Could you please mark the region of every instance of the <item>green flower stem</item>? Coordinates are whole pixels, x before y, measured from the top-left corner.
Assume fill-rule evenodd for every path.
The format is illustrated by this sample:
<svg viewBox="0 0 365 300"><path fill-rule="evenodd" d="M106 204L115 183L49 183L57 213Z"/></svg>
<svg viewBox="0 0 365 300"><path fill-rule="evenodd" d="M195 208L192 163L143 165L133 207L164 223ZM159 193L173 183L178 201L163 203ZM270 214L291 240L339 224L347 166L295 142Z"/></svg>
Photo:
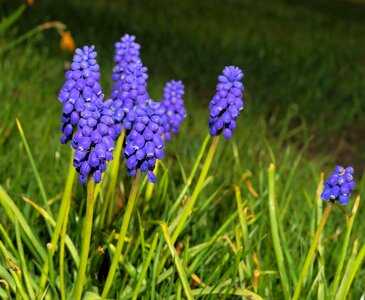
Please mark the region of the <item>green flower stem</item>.
<svg viewBox="0 0 365 300"><path fill-rule="evenodd" d="M329 201L324 212L322 216L322 218L319 224L307 256L295 290L294 296L293 296L292 300L296 300L299 298L301 289L304 279L306 276L311 262L314 256L317 245L322 232L330 214L332 208L334 204L334 201Z"/></svg>
<svg viewBox="0 0 365 300"><path fill-rule="evenodd" d="M102 229L104 228L106 216L108 211L113 209L114 198L118 176L118 173L120 165L120 160L123 147L123 143L125 136L125 129L123 128L122 132L119 137L114 151L114 158L112 162L111 161L110 175L107 189L107 193L101 208L99 224L99 228Z"/></svg>
<svg viewBox="0 0 365 300"><path fill-rule="evenodd" d="M271 163L268 170L269 196L269 214L271 231L273 244L278 267L282 284L285 299L290 299L290 292L288 278L286 271L282 249L280 239L278 227L278 219L276 211L275 194L275 165Z"/></svg>
<svg viewBox="0 0 365 300"><path fill-rule="evenodd" d="M200 193L208 172L210 166L216 150L220 135L214 137L211 144L201 172L197 183L195 187L192 195L189 199L185 206L182 216L178 218L178 223L174 231L171 239L173 244L175 243L179 235L183 229L186 222L193 209L195 203ZM170 253L165 252L160 261L157 270L157 275L161 272L164 265Z"/></svg>
<svg viewBox="0 0 365 300"><path fill-rule="evenodd" d="M73 166L73 157L74 151L72 151L69 165L68 174L64 191L59 210L55 227L52 235L51 242L51 249L49 250L49 254L51 258L53 257L61 230L63 223L68 217L67 209L70 205L71 199L71 193L74 180L76 172ZM41 299L46 284L49 270L49 259L44 262L38 291L37 295L37 299Z"/></svg>
<svg viewBox="0 0 365 300"><path fill-rule="evenodd" d="M101 297L106 299L108 294L114 278L114 276L118 266L119 259L122 253L124 243L128 228L130 219L131 217L137 195L138 187L141 175L141 172L138 168L134 179L131 189L122 223L117 244L114 255L108 274L103 290Z"/></svg>
<svg viewBox="0 0 365 300"><path fill-rule="evenodd" d="M172 242L175 243L185 224L188 218L191 213L195 203L200 193L205 180L213 158L216 150L220 135L216 135L213 139L205 161L200 175L191 197L188 201L184 209L183 214L180 219L178 224L172 236Z"/></svg>
<svg viewBox="0 0 365 300"><path fill-rule="evenodd" d="M208 134L205 139L202 145L192 170L183 189L179 195L172 208L170 209L169 218L171 218L172 214L177 210L179 206L190 186L194 178L194 177L204 153L210 139L210 135ZM171 233L171 229L169 226L169 230Z"/></svg>
<svg viewBox="0 0 365 300"><path fill-rule="evenodd" d="M76 300L80 300L82 295L84 280L88 261L88 257L91 238L93 219L94 201L95 203L94 196L94 188L95 184L92 176L89 176L87 183L87 199L86 214L83 226L82 239L81 251L80 260L74 292L73 299Z"/></svg>

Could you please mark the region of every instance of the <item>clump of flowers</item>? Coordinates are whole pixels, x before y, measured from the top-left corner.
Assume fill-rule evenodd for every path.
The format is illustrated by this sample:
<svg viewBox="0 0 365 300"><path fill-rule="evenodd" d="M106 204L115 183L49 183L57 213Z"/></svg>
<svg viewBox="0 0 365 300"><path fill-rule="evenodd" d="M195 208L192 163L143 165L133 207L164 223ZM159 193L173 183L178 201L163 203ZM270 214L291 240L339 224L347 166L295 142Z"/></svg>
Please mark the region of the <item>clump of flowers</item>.
<svg viewBox="0 0 365 300"><path fill-rule="evenodd" d="M324 189L320 197L324 200L338 200L341 205L345 205L349 202L349 198L355 186L354 178L353 177L354 171L353 167L349 167L345 168L341 166L337 166L334 171L330 176L324 183Z"/></svg>
<svg viewBox="0 0 365 300"><path fill-rule="evenodd" d="M217 93L211 101L209 106L210 108L210 115L209 124L211 136L219 135L223 131L224 136L228 139L232 138L232 133L236 126L236 120L243 108L243 91L244 87L241 81L243 77L243 72L238 67L232 66L228 66L223 69L223 74L218 77L219 82L217 85Z"/></svg>
<svg viewBox="0 0 365 300"><path fill-rule="evenodd" d="M61 129L62 134L61 143L66 143L71 140L74 132L74 128L78 123L80 118L80 114L84 109L85 104L97 100L102 92L101 86L99 82L100 75L99 70L99 66L96 60L97 53L94 51L95 47L84 46L82 49L76 49L76 52L73 58L73 62L71 65L71 70L67 71L65 75L67 80L64 84L58 97L59 101L63 103L63 109Z"/></svg>
<svg viewBox="0 0 365 300"><path fill-rule="evenodd" d="M133 109L134 106L138 104L145 104L149 97L147 91L147 81L148 77L147 72L147 68L139 61L129 64L125 70L122 80L120 82L119 92L118 96L114 101L112 105L113 110L115 111L114 115L115 127L116 134L119 135L122 129L122 125L125 118L128 112Z"/></svg>
<svg viewBox="0 0 365 300"><path fill-rule="evenodd" d="M165 85L164 90L164 95L163 99L161 103L165 107L166 111L164 121L164 137L166 141L171 141L171 133L178 134L180 126L183 120L186 116L186 110L184 106L184 101L182 97L184 93L184 86L182 82L178 81L172 80Z"/></svg>
<svg viewBox="0 0 365 300"><path fill-rule="evenodd" d="M165 111L164 107L159 103L150 100L145 104L138 104L127 114L125 125L126 129L130 131L126 138L126 143L123 154L127 161L128 176L131 176L135 174L138 168L143 172L147 172L149 182L156 183L156 178L153 172L156 163L156 159L161 159L164 154L164 140L161 138L164 131L162 124L162 118Z"/></svg>
<svg viewBox="0 0 365 300"><path fill-rule="evenodd" d="M115 53L114 60L116 63L115 67L113 68L113 72L112 79L115 83L112 88L111 99L117 99L122 89L122 82L126 71L129 65L133 63L141 62L140 57L140 51L139 53L140 45L135 42L135 36L126 34L121 38L122 39L115 44Z"/></svg>

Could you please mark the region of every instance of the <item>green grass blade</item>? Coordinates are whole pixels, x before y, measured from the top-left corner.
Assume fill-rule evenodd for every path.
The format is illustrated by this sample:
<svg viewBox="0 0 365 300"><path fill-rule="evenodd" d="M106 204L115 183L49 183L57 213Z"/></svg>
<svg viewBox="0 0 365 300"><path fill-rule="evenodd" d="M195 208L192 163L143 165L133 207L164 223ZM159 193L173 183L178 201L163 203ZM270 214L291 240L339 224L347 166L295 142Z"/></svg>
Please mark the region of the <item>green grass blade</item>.
<svg viewBox="0 0 365 300"><path fill-rule="evenodd" d="M148 268L152 259L155 249L157 245L158 239L158 233L156 233L154 238L150 249L146 260L143 266L142 272L141 273L139 277L134 291L133 298L132 297L133 300L137 299L140 287L142 286L142 283L146 275L147 271Z"/></svg>
<svg viewBox="0 0 365 300"><path fill-rule="evenodd" d="M161 228L168 247L178 273L187 299L191 300L195 298L193 297L190 286L187 279L187 275L179 256L177 253L175 248L171 237L168 231L168 228L166 224L167 223L161 222L159 224Z"/></svg>
<svg viewBox="0 0 365 300"><path fill-rule="evenodd" d="M3 188L4 187L0 186L0 203L3 207L8 217L14 225L16 219L22 230L22 238L26 243L28 247L33 253L33 255L37 258L39 262L43 263L47 258L47 253L42 245L39 241L39 239L33 231L16 205Z"/></svg>
<svg viewBox="0 0 365 300"><path fill-rule="evenodd" d="M188 178L184 187L179 195L176 200L173 206L170 210L169 214L169 218L171 217L173 213L177 210L180 204L188 190L195 176L195 174L199 166L201 160L205 152L205 150L207 146L210 139L210 135L208 134L203 142L193 167Z"/></svg>
<svg viewBox="0 0 365 300"><path fill-rule="evenodd" d="M269 190L269 214L271 229L273 245L274 249L281 280L282 284L283 291L285 299L290 299L290 291L287 273L286 274L286 269L282 250L281 245L278 229L278 219L276 211L275 194L275 168L274 164L271 164L268 170Z"/></svg>
<svg viewBox="0 0 365 300"><path fill-rule="evenodd" d="M19 6L17 10L14 11L11 15L7 17L2 19L0 22L0 33L2 33L4 32L18 20L23 14L26 8L26 5L23 4Z"/></svg>
<svg viewBox="0 0 365 300"><path fill-rule="evenodd" d="M355 257L357 250L357 239L355 242L354 249L353 253L349 260L347 264L347 267L344 275L339 289L337 293L336 294L336 300L342 300L346 299L346 297L349 291L355 276L357 272L361 266L363 261L365 258L365 243L362 247L358 255Z"/></svg>
<svg viewBox="0 0 365 300"><path fill-rule="evenodd" d="M342 246L341 252L338 263L337 262L337 267L334 280L331 289L331 293L333 297L335 292L339 287L338 286L338 285L340 281L341 273L342 275L343 265L345 260L349 242L353 226L357 213L360 201L360 196L358 196L355 201L350 218L347 225L346 233Z"/></svg>
<svg viewBox="0 0 365 300"><path fill-rule="evenodd" d="M31 284L30 276L28 270L23 247L21 239L21 237L18 222L15 222L15 228L17 245L18 249L17 254L18 252L20 264L24 279L29 298L33 300L34 298L35 300L35 294L33 288Z"/></svg>
<svg viewBox="0 0 365 300"><path fill-rule="evenodd" d="M26 150L31 166L41 194L41 196L43 200L45 208L50 216L52 217L52 213L48 202L48 198L45 191L44 186L37 168L32 154L29 145L27 141L22 127L20 121L16 118L16 123L22 140Z"/></svg>

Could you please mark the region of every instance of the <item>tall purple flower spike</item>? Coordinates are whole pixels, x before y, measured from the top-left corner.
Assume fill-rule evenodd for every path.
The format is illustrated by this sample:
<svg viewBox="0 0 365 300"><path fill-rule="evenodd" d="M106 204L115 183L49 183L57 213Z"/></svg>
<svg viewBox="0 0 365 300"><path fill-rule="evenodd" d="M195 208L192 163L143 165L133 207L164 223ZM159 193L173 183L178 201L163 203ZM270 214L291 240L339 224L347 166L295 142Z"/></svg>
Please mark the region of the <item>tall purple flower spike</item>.
<svg viewBox="0 0 365 300"><path fill-rule="evenodd" d="M351 194L355 186L354 178L353 177L354 171L353 167L349 167L345 168L341 166L337 166L334 171L330 176L324 183L324 189L320 197L324 200L338 200L342 206L348 204Z"/></svg>
<svg viewBox="0 0 365 300"><path fill-rule="evenodd" d="M64 144L71 140L74 132L74 127L78 124L80 117L80 113L83 111L85 103L97 100L102 93L99 81L100 76L99 69L96 59L97 54L94 50L94 46L85 46L81 49L76 49L76 52L73 58L73 62L71 65L71 69L65 73L66 81L63 86L58 97L59 101L63 103L62 123L60 129L63 134L60 142Z"/></svg>
<svg viewBox="0 0 365 300"><path fill-rule="evenodd" d="M121 38L122 39L115 44L115 53L114 60L116 64L113 70L112 80L115 82L112 88L111 99L117 99L122 89L122 82L126 71L129 65L133 63L141 62L140 57L140 45L135 42L135 36L126 34Z"/></svg>
<svg viewBox="0 0 365 300"><path fill-rule="evenodd" d="M210 113L209 124L211 136L219 135L223 131L225 137L229 140L232 136L232 132L236 127L236 120L243 108L243 91L244 87L241 81L243 77L243 72L238 67L232 66L228 66L223 69L223 74L218 77L219 82L217 85L217 93L211 101L209 106L210 108Z"/></svg>
<svg viewBox="0 0 365 300"><path fill-rule="evenodd" d="M161 103L165 107L166 111L165 115L163 119L164 131L164 137L166 141L171 141L171 133L178 134L180 126L183 120L186 116L186 110L184 106L184 101L182 97L184 93L184 86L182 82L178 81L172 80L165 85L164 92L164 97Z"/></svg>
<svg viewBox="0 0 365 300"><path fill-rule="evenodd" d="M112 105L114 112L114 118L116 135L119 135L122 129L123 122L125 122L125 118L129 112L133 109L135 105L140 104L145 104L149 97L147 91L147 81L148 77L147 72L147 68L143 66L141 62L137 60L137 62L129 64L125 70L122 80L120 82L120 90L118 96L114 101Z"/></svg>
<svg viewBox="0 0 365 300"><path fill-rule="evenodd" d="M164 140L161 138L164 131L162 124L162 117L165 112L164 107L159 103L151 101L148 101L146 105L140 104L136 105L128 114L126 118L125 126L129 133L126 138L126 143L123 155L127 160L128 177L135 174L138 168L143 172L147 172L149 182L156 183L156 178L153 172L156 163L156 159L162 159L164 152Z"/></svg>
<svg viewBox="0 0 365 300"><path fill-rule="evenodd" d="M62 124L61 129L64 135L61 140L61 144L72 140L71 146L75 149L74 160L74 166L79 173L79 183L86 183L88 176L92 176L96 183L100 182L102 173L106 168L106 162L112 160L113 156L114 142L113 138L115 137L113 111L111 107L113 101L111 99L103 102L103 96L99 80L100 76L99 71L99 66L96 61L97 54L94 50L94 46L85 46L81 49L77 49L71 66L71 70L66 72L66 81L59 95L59 100L64 103L63 107Z"/></svg>

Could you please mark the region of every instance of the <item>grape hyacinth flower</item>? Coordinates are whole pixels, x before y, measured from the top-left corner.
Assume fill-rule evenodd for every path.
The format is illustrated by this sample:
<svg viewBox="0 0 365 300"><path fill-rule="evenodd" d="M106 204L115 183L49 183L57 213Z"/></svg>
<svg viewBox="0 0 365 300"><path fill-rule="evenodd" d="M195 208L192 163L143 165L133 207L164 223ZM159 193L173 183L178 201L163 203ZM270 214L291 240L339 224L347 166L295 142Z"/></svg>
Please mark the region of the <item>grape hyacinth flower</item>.
<svg viewBox="0 0 365 300"><path fill-rule="evenodd" d="M149 182L156 183L156 177L153 172L156 163L156 159L162 159L164 152L164 140L161 138L164 131L162 124L162 117L165 112L164 107L159 103L150 100L145 104L138 104L127 115L125 124L125 128L130 131L126 138L126 143L123 154L127 161L128 176L135 175L138 168L143 172L147 172Z"/></svg>
<svg viewBox="0 0 365 300"><path fill-rule="evenodd" d="M140 52L139 54L140 45L135 42L135 36L126 34L121 38L121 40L115 43L115 53L114 60L116 63L115 67L113 68L113 72L112 79L115 83L112 88L111 99L117 99L121 91L122 82L126 71L129 64L134 63L140 62Z"/></svg>
<svg viewBox="0 0 365 300"><path fill-rule="evenodd" d="M164 137L166 141L171 141L171 133L178 134L180 126L183 120L186 116L186 110L184 106L184 101L182 97L184 93L184 86L182 82L178 81L172 80L165 85L164 90L164 97L161 103L165 107L166 111L163 121L164 129Z"/></svg>
<svg viewBox="0 0 365 300"><path fill-rule="evenodd" d="M210 113L209 124L211 136L219 135L222 131L226 139L231 139L233 130L236 128L236 120L243 108L243 91L244 87L241 81L243 77L243 72L238 67L232 66L228 66L223 69L223 74L218 77L219 82L217 85L217 90L216 94L210 103Z"/></svg>
<svg viewBox="0 0 365 300"><path fill-rule="evenodd" d="M338 200L341 205L345 205L349 202L349 198L355 186L354 178L353 177L354 171L353 167L349 167L345 168L341 166L337 166L334 171L330 176L324 183L324 190L321 195L322 200Z"/></svg>
<svg viewBox="0 0 365 300"><path fill-rule="evenodd" d="M71 70L67 71L65 75L66 79L67 79L62 88L58 97L59 101L63 103L63 109L61 131L63 135L60 142L64 144L71 140L74 133L74 128L78 123L80 118L80 114L84 109L85 103L96 101L102 93L99 81L100 76L99 69L96 59L97 54L94 50L94 46L85 46L81 49L76 49L71 66Z"/></svg>
<svg viewBox="0 0 365 300"><path fill-rule="evenodd" d="M129 111L133 109L135 105L140 104L145 104L149 97L149 96L146 90L147 88L147 81L148 77L147 72L147 68L143 66L139 60L138 62L129 64L125 71L124 77L121 81L120 92L117 99L113 101L112 108L115 112L114 115L115 129L116 135L120 134L124 120Z"/></svg>
<svg viewBox="0 0 365 300"><path fill-rule="evenodd" d="M84 103L84 109L80 115L80 119L78 123L78 129L74 136L72 143L72 147L75 149L74 160L74 165L79 174L79 182L82 184L86 182L89 175L92 175L95 183L99 183L101 180L101 176L106 168L106 162L113 160L114 138L115 134L114 130L113 111L111 107L113 101L110 99L102 103L103 94L97 101Z"/></svg>

